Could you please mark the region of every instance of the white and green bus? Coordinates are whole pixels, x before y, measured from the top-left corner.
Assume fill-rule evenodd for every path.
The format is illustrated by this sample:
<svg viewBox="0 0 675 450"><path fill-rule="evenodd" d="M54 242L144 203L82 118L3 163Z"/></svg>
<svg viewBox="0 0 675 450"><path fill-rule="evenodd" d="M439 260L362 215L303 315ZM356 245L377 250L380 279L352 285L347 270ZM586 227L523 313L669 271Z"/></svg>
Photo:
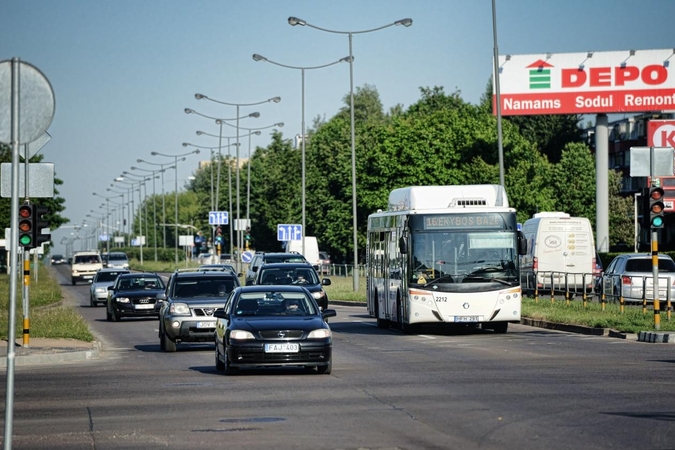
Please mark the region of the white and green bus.
<svg viewBox="0 0 675 450"><path fill-rule="evenodd" d="M521 296L519 255L526 252L526 242L522 233L517 229L516 210L510 207L504 187L498 185L459 185L455 186L418 186L395 189L390 194L387 210L371 214L368 219L367 244L367 305L370 316L375 317L379 328L397 327L403 331L411 331L415 325L430 324L464 325L469 324L503 333L507 331L508 323L518 323L521 317Z"/></svg>

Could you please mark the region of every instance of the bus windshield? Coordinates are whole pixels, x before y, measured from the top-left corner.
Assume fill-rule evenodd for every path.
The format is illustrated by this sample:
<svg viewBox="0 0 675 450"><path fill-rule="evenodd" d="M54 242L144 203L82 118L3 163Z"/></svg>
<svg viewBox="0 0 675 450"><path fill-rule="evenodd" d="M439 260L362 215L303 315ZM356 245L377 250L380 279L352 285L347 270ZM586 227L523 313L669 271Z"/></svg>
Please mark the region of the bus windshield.
<svg viewBox="0 0 675 450"><path fill-rule="evenodd" d="M491 231L471 232L464 230L449 232L414 232L411 237L411 258L410 283L414 285L427 285L431 283L468 283L503 282L509 285L518 281L518 258L515 233L511 231Z"/></svg>

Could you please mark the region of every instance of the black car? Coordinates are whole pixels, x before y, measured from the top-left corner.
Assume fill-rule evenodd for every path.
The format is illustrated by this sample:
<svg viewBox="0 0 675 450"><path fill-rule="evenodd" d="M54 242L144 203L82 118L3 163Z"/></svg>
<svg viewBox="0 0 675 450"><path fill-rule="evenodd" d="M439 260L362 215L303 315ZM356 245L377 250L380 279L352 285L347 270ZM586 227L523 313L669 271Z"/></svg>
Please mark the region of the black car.
<svg viewBox="0 0 675 450"><path fill-rule="evenodd" d="M155 304L165 299L165 285L161 278L156 273L128 273L117 276L114 285L110 286L106 304L106 319L109 321L117 321L123 317L157 317L157 312L155 308Z"/></svg>
<svg viewBox="0 0 675 450"><path fill-rule="evenodd" d="M228 297L233 290L240 285L237 274L229 270L212 270L210 269L181 269L175 272L169 281L166 298L159 308L159 332L160 348L167 352L176 352L178 344L187 343L213 343L213 334L216 326L215 311L223 308Z"/></svg>
<svg viewBox="0 0 675 450"><path fill-rule="evenodd" d="M316 271L310 263L297 263L266 263L261 265L257 272L254 282L255 285L298 285L307 288L315 299L321 308L328 309L328 297L322 286L331 285L331 280L327 278L320 279Z"/></svg>
<svg viewBox="0 0 675 450"><path fill-rule="evenodd" d="M332 332L325 319L336 316L336 311L331 309L321 311L313 297L305 287L290 285L263 285L238 287L232 292L223 310L218 310L213 314L217 319L215 335L215 365L217 370L231 374L244 367L289 366L301 366L310 369L316 368L319 374L330 374L332 369Z"/></svg>
<svg viewBox="0 0 675 450"><path fill-rule="evenodd" d="M256 252L253 257L245 275L245 285L252 285L256 277L256 273L261 265L265 263L297 262L307 262L306 258L301 254L296 252Z"/></svg>
<svg viewBox="0 0 675 450"><path fill-rule="evenodd" d="M50 261L52 265L66 264L66 261L63 255L57 254L55 254L51 256Z"/></svg>

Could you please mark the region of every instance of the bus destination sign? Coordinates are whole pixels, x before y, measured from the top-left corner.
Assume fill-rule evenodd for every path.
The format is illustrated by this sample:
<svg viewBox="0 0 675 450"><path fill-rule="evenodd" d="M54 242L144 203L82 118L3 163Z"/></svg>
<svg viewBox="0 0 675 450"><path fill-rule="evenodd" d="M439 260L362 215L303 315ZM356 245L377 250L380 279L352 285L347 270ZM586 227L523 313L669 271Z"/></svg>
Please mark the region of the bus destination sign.
<svg viewBox="0 0 675 450"><path fill-rule="evenodd" d="M424 221L424 230L461 228L475 228L504 229L505 225L502 216L497 213L463 213L459 214L442 214L425 216Z"/></svg>

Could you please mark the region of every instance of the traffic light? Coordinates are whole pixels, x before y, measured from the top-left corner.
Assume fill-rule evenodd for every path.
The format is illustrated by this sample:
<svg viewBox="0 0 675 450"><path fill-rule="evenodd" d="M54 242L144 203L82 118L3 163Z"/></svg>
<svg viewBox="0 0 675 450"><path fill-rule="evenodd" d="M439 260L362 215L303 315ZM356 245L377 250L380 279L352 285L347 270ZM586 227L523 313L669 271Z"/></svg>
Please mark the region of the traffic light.
<svg viewBox="0 0 675 450"><path fill-rule="evenodd" d="M651 229L660 229L664 227L664 211L665 207L664 200L664 190L660 187L650 187L649 190L648 202L649 208L649 223Z"/></svg>
<svg viewBox="0 0 675 450"><path fill-rule="evenodd" d="M43 216L50 213L50 208L46 206L33 206L33 236L34 248L39 247L45 242L49 242L51 239L51 234L43 234L42 231L45 228L49 228L49 222Z"/></svg>
<svg viewBox="0 0 675 450"><path fill-rule="evenodd" d="M19 235L18 239L19 245L25 249L31 249L35 247L34 242L33 229L34 213L33 206L28 204L20 205L19 212L19 221L18 223Z"/></svg>

